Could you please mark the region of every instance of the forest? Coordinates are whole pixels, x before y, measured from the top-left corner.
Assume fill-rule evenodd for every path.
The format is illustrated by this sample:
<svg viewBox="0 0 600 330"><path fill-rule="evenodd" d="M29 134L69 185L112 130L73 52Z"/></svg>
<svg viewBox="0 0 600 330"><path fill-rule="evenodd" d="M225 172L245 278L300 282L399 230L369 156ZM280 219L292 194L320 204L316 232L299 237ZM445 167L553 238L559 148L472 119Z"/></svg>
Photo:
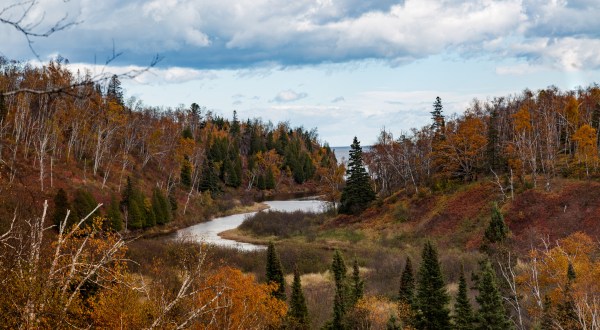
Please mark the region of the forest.
<svg viewBox="0 0 600 330"><path fill-rule="evenodd" d="M195 103L173 109L147 106L134 97L126 98L118 75L99 82L88 72L72 72L61 58L39 67L2 58L0 62L0 221L0 328L48 328L273 329L599 329L600 270L598 230L600 90L597 85L566 92L554 87L481 101L476 100L462 113L446 117L441 97L433 101L429 125L396 135L384 129L365 153L356 137L352 142L349 161L339 163L331 147L319 140L317 130L238 117L234 110L230 120ZM315 195L333 204L322 213L259 212L227 235L268 246L267 250L245 251L164 238L175 230L219 216L256 209L263 198L283 198L294 194Z"/></svg>

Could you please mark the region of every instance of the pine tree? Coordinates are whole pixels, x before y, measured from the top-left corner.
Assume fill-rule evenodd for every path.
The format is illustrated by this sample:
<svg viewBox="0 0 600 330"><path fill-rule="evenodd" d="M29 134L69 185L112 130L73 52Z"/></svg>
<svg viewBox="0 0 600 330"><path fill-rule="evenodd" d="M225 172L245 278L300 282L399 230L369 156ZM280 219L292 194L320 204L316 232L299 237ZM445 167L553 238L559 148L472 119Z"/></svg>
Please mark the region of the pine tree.
<svg viewBox="0 0 600 330"><path fill-rule="evenodd" d="M156 223L162 225L170 222L171 218L171 211L169 203L167 199L159 188L155 187L153 190L152 203L152 208L156 219Z"/></svg>
<svg viewBox="0 0 600 330"><path fill-rule="evenodd" d="M364 291L364 281L360 277L358 261L355 258L353 265L353 271L351 281L351 286L350 305L354 305L363 297Z"/></svg>
<svg viewBox="0 0 600 330"><path fill-rule="evenodd" d="M341 196L339 212L347 214L356 214L362 212L376 197L370 182L370 178L364 167L362 157L362 149L359 142L356 137L354 137L350 152L348 166L346 185L343 190Z"/></svg>
<svg viewBox="0 0 600 330"><path fill-rule="evenodd" d="M399 323L398 325L398 321L395 315L392 314L388 320L386 324L386 330L401 330L401 327Z"/></svg>
<svg viewBox="0 0 600 330"><path fill-rule="evenodd" d="M542 316L539 329L542 330L550 330L554 329L553 319L554 319L552 303L549 297L550 296L545 295L544 298Z"/></svg>
<svg viewBox="0 0 600 330"><path fill-rule="evenodd" d="M121 213L119 209L119 204L117 200L115 195L113 194L111 198L111 202L108 208L107 214L108 222L109 220L110 229L111 229L118 232L122 230L123 228L123 221Z"/></svg>
<svg viewBox="0 0 600 330"><path fill-rule="evenodd" d="M145 220L144 222L143 205L139 205L138 200L131 198L133 199L129 199L127 206L128 214L126 225L126 229L139 229L143 227Z"/></svg>
<svg viewBox="0 0 600 330"><path fill-rule="evenodd" d="M98 204L94 197L86 190L81 188L75 191L73 202L73 215L75 221L79 221L90 214ZM98 215L98 210L88 217L85 223L86 225L90 225L93 221L94 217Z"/></svg>
<svg viewBox="0 0 600 330"><path fill-rule="evenodd" d="M459 280L459 286L454 307L454 329L459 330L470 330L474 329L474 319L473 310L470 302L468 296L468 290L466 280L464 274L464 269L461 269Z"/></svg>
<svg viewBox="0 0 600 330"><path fill-rule="evenodd" d="M144 197L142 200L144 212L144 218L143 227L146 228L152 227L156 225L156 216L154 212L152 203L151 199L147 198Z"/></svg>
<svg viewBox="0 0 600 330"><path fill-rule="evenodd" d="M487 261L481 263L481 270L477 280L478 295L476 299L479 305L479 309L477 313L477 324L476 329L497 330L511 329L512 325L508 318L504 307L502 298L496 280L496 276L491 266L490 262L486 260Z"/></svg>
<svg viewBox="0 0 600 330"><path fill-rule="evenodd" d="M202 178L200 182L199 189L201 192L209 191L213 194L220 191L219 184L219 180L217 172L212 161L206 159L203 164L202 171Z"/></svg>
<svg viewBox="0 0 600 330"><path fill-rule="evenodd" d="M113 101L122 106L124 105L124 100L123 91L121 86L121 82L116 74L111 76L111 78L108 85L107 92L107 96L109 100Z"/></svg>
<svg viewBox="0 0 600 330"><path fill-rule="evenodd" d="M294 269L294 276L291 295L290 308L288 312L288 316L292 319L296 329L308 329L310 325L310 322L305 298L302 290L300 274L297 265Z"/></svg>
<svg viewBox="0 0 600 330"><path fill-rule="evenodd" d="M266 172L265 179L265 188L268 189L274 189L276 185L275 178L272 170L271 167L269 167Z"/></svg>
<svg viewBox="0 0 600 330"><path fill-rule="evenodd" d="M266 276L267 283L276 283L279 287L271 294L275 297L283 301L287 300L286 299L285 288L285 280L283 271L281 263L273 242L271 241L268 246L267 251Z"/></svg>
<svg viewBox="0 0 600 330"><path fill-rule="evenodd" d="M57 192L54 198L54 205L55 207L53 215L53 219L57 229L58 230L62 222L64 221L67 214L67 211L71 209L70 203L69 203L67 194L61 187ZM67 220L67 227L73 224L76 218L71 214Z"/></svg>
<svg viewBox="0 0 600 330"><path fill-rule="evenodd" d="M443 113L443 107L442 102L440 97L438 96L435 101L433 105L433 110L431 113L433 122L431 127L434 131L436 135L441 137L444 133L445 123L445 119Z"/></svg>
<svg viewBox="0 0 600 330"><path fill-rule="evenodd" d="M557 320L560 324L562 329L569 330L579 329L578 319L576 311L575 303L574 299L572 295L572 286L576 278L576 274L572 263L569 262L566 275L567 279L566 283L564 287L562 301L557 304L556 312L556 316Z"/></svg>
<svg viewBox="0 0 600 330"><path fill-rule="evenodd" d="M331 329L345 329L344 318L346 314L347 306L347 299L348 291L346 281L346 274L347 270L342 256L339 250L335 250L332 265L332 272L334 276L335 290L333 318L331 324Z"/></svg>
<svg viewBox="0 0 600 330"><path fill-rule="evenodd" d="M493 243L502 242L507 237L508 233L508 228L504 221L503 216L498 207L497 204L494 203L492 210L491 220L485 232L485 238L486 242Z"/></svg>
<svg viewBox="0 0 600 330"><path fill-rule="evenodd" d="M450 329L450 322L449 311L447 305L450 299L446 290L441 268L438 259L437 252L432 243L428 241L423 248L422 259L418 274L417 290L415 298L416 324L417 329L437 330Z"/></svg>
<svg viewBox="0 0 600 330"><path fill-rule="evenodd" d="M192 183L192 168L191 164L187 155L185 155L181 165L180 175L180 179L181 183L184 187L190 187Z"/></svg>
<svg viewBox="0 0 600 330"><path fill-rule="evenodd" d="M411 259L407 257L404 269L401 275L400 283L399 296L399 301L403 302L409 305L413 305L414 301L414 297L415 285L414 276Z"/></svg>

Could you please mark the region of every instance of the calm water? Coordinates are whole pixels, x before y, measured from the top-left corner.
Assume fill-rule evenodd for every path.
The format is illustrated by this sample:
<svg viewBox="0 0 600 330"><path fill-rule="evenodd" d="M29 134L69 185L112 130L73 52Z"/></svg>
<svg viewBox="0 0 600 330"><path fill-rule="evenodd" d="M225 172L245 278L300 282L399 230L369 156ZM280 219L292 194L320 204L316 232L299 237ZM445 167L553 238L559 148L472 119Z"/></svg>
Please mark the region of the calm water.
<svg viewBox="0 0 600 330"><path fill-rule="evenodd" d="M236 228L243 222L245 218L256 213L255 211L250 213L238 214L224 217L216 218L208 222L202 223L179 230L176 234L178 238L185 237L189 237L199 242L204 242L217 245L231 247L235 247L241 250L256 250L265 249L265 246L239 242L222 238L217 235L221 232ZM287 201L266 201L265 204L269 205L269 210L292 212L299 210L313 212L323 212L324 202L316 200L289 200Z"/></svg>

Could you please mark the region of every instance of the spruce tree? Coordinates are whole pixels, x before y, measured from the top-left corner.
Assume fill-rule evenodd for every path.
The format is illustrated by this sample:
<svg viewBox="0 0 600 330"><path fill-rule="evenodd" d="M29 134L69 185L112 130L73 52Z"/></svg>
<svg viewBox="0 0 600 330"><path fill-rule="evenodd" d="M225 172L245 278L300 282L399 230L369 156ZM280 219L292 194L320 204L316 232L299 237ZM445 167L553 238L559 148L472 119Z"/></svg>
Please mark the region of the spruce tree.
<svg viewBox="0 0 600 330"><path fill-rule="evenodd" d="M404 269L401 275L399 293L399 301L407 304L412 306L414 301L414 297L415 285L414 276L411 259L407 257Z"/></svg>
<svg viewBox="0 0 600 330"><path fill-rule="evenodd" d="M376 197L370 182L370 178L364 167L362 157L362 149L359 142L356 137L354 137L350 152L348 166L346 185L343 190L341 196L339 212L346 214L357 214L363 211Z"/></svg>
<svg viewBox="0 0 600 330"><path fill-rule="evenodd" d="M575 303L574 299L572 295L572 286L576 278L576 274L573 266L571 262L569 262L566 275L567 279L566 283L563 290L563 294L562 301L557 304L556 313L556 319L560 324L562 329L569 330L579 329L578 319L576 311Z"/></svg>
<svg viewBox="0 0 600 330"><path fill-rule="evenodd" d="M171 211L169 203L167 199L159 188L155 187L153 190L152 201L152 208L156 219L156 223L161 225L170 222L171 218Z"/></svg>
<svg viewBox="0 0 600 330"><path fill-rule="evenodd" d="M459 280L459 286L454 307L454 329L459 330L470 330L474 329L474 319L473 310L470 302L468 296L468 289L466 281L464 274L464 269L461 269Z"/></svg>
<svg viewBox="0 0 600 330"><path fill-rule="evenodd" d="M73 210L74 220L78 222L86 216L90 215L84 223L89 226L93 221L94 217L98 215L98 210L91 215L90 214L98 204L94 197L86 190L82 188L75 190L73 202Z"/></svg>
<svg viewBox="0 0 600 330"><path fill-rule="evenodd" d="M542 316L540 323L539 329L542 330L550 330L554 329L554 322L553 308L552 303L548 295L545 295L544 298Z"/></svg>
<svg viewBox="0 0 600 330"><path fill-rule="evenodd" d="M268 245L267 251L266 274L266 282L270 284L271 283L275 283L279 286L272 294L274 297L284 301L286 300L285 287L285 280L283 271L281 263L273 242L271 241Z"/></svg>
<svg viewBox="0 0 600 330"><path fill-rule="evenodd" d="M485 232L485 238L486 242L493 243L502 242L507 237L508 233L508 228L504 221L503 216L498 207L496 203L494 203L492 210L491 220Z"/></svg>
<svg viewBox="0 0 600 330"><path fill-rule="evenodd" d="M331 324L331 329L345 329L344 319L347 309L347 299L348 291L346 281L346 274L347 270L342 256L339 250L335 250L332 265L332 272L334 276L335 291L333 317Z"/></svg>
<svg viewBox="0 0 600 330"><path fill-rule="evenodd" d="M416 324L417 329L437 330L450 329L450 320L449 311L447 305L450 299L446 290L440 264L438 260L437 252L432 243L428 241L423 248L422 259L418 274L417 290L415 298Z"/></svg>
<svg viewBox="0 0 600 330"><path fill-rule="evenodd" d="M192 169L191 164L187 155L185 155L181 165L180 176L180 180L181 184L185 187L190 187L192 183Z"/></svg>
<svg viewBox="0 0 600 330"><path fill-rule="evenodd" d="M115 195L113 194L111 198L111 202L108 208L107 215L110 227L113 231L121 231L123 228L123 221L121 213L119 209L119 204L117 200Z"/></svg>
<svg viewBox="0 0 600 330"><path fill-rule="evenodd" d="M487 261L481 263L481 270L478 276L477 281L478 296L476 297L479 307L477 314L477 324L476 329L487 330L500 330L511 329L512 325L508 318L504 307L502 298L496 280L496 276L494 271L491 266L490 262L486 260Z"/></svg>
<svg viewBox="0 0 600 330"><path fill-rule="evenodd" d="M358 261L355 258L353 265L353 271L351 280L351 286L350 305L354 305L363 297L364 291L364 281L361 279L359 269Z"/></svg>
<svg viewBox="0 0 600 330"><path fill-rule="evenodd" d="M54 198L54 205L55 207L53 215L54 224L56 225L57 230L59 230L61 223L64 221L67 214L67 211L71 209L70 203L69 203L67 194L61 187L57 192ZM67 227L73 224L75 218L71 214L67 220Z"/></svg>
<svg viewBox="0 0 600 330"><path fill-rule="evenodd" d="M122 106L124 106L124 99L123 90L121 86L121 82L116 74L115 74L110 78L107 90L107 97L112 101Z"/></svg>
<svg viewBox="0 0 600 330"><path fill-rule="evenodd" d="M308 310L305 298L302 290L300 274L297 265L294 269L294 276L291 295L290 308L288 312L288 317L292 319L293 324L295 325L294 329L308 329L310 325Z"/></svg>
<svg viewBox="0 0 600 330"><path fill-rule="evenodd" d="M438 136L443 136L443 131L445 127L445 119L443 113L443 107L442 102L440 97L438 96L435 101L433 105L433 111L431 112L432 118L433 123L432 123L431 127L434 131L437 137Z"/></svg>

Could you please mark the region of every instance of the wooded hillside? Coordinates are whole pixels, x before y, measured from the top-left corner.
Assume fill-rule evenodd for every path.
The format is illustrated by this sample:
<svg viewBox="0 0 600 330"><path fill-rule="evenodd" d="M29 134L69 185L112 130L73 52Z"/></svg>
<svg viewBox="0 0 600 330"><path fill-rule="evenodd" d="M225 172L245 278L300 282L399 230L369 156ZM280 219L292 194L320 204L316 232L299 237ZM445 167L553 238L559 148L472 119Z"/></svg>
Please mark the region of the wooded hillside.
<svg viewBox="0 0 600 330"><path fill-rule="evenodd" d="M155 223L164 223L164 219L146 220L154 217L152 200L170 198L172 209L183 216L197 198L221 195L256 195L258 191L285 192L329 190L331 195L342 178L334 154L327 145L321 145L315 129L293 128L287 123L271 124L258 118L239 120L234 110L232 121L194 103L188 108L165 109L146 106L134 97L126 99L118 77L113 76L105 81L92 79L90 72L71 72L60 59L40 68L1 58L0 63L0 113L0 172L3 194L1 203L2 214L12 214L16 205L39 209L43 199L54 199L59 188L66 190L67 198L75 203L76 191L87 191L87 202L118 200L127 227L127 215L145 213L140 221L134 221L131 229L151 226ZM132 192L138 197L128 198Z"/></svg>

